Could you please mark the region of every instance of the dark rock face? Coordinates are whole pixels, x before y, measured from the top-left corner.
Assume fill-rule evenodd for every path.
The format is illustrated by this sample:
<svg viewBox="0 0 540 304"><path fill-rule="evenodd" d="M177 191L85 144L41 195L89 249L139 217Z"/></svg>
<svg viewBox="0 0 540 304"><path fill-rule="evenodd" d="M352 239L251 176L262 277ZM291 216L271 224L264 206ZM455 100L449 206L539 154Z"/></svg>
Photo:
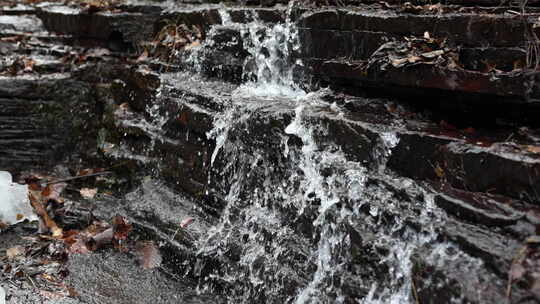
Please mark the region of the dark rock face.
<svg viewBox="0 0 540 304"><path fill-rule="evenodd" d="M456 96L503 101L503 108L529 111L538 97L535 69L527 65L526 39L521 33L537 30L532 19L495 13L487 16L485 9L445 7L435 14L416 7L360 5L354 9L259 8L207 6L166 9L158 5L120 6L121 12L90 12L58 6L6 10L11 18L0 17L0 28L28 42L23 46L9 39L0 40L0 53L11 61L0 61L0 170L16 171L70 159L98 159L106 163L127 163L139 173L161 180L167 185L134 179L140 185L115 204L94 207L97 217L115 211L129 216L141 234L162 242L167 255L163 267L182 281L178 286L200 290L236 303L336 302L355 303L361 300L397 301L401 303L500 303L508 298L535 301L535 271L507 281L514 266L535 262L536 243L528 237L538 234L540 138L534 127L522 128L517 120L501 128L499 123L483 125L458 117L460 127L436 118L423 110L409 100L366 98L353 94L357 88L379 88L381 97L390 91L411 93L401 98L427 93L449 100ZM295 78L310 76L337 89L306 97L303 106L289 97L264 98L238 94L238 82L258 79L248 72L256 63L249 34L262 41L271 35L263 28L288 21L297 25L299 44L283 62L302 60L306 69ZM201 32L194 45L183 44L167 61L139 56L138 50L148 50L164 27L200 28ZM170 295L178 285L153 275L143 274ZM193 228L178 231L176 220L188 217L196 218ZM253 22L261 26L261 34L246 33L244 25ZM35 61L28 72L15 59L25 56ZM73 269L86 272L94 257L87 262L74 261ZM71 277L71 283L83 285L87 281L79 274ZM258 53L269 58L271 46L264 46ZM116 290L92 289L101 296ZM122 294L121 301L134 301L129 294ZM216 300L202 297L194 303ZM135 284L127 278L121 284Z"/></svg>
<svg viewBox="0 0 540 304"><path fill-rule="evenodd" d="M3 77L0 81L2 100L3 105L0 113L3 123L2 142L4 147L1 152L0 168L6 170L21 169L38 165L43 161L47 160L49 165L66 157L79 157L65 153L67 151L83 151L95 146L96 135L96 103L93 98L91 88L85 83L70 79L68 75L53 74L42 78L26 77L15 78L9 77Z"/></svg>

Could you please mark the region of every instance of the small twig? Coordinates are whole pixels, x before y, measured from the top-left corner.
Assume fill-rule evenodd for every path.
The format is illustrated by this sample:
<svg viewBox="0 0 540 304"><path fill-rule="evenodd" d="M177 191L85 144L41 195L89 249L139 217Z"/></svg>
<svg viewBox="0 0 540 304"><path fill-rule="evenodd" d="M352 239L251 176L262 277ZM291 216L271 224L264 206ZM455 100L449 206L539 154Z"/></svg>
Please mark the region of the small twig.
<svg viewBox="0 0 540 304"><path fill-rule="evenodd" d="M415 298L415 302L416 304L420 304L419 298L417 293L416 286L414 279L415 278L411 278L412 287L414 298Z"/></svg>
<svg viewBox="0 0 540 304"><path fill-rule="evenodd" d="M52 233L53 237L58 237L62 236L62 229L58 227L56 223L51 219L42 203L40 201L40 197L38 197L31 192L29 192L29 197L30 203L38 215L43 221L45 225Z"/></svg>
<svg viewBox="0 0 540 304"><path fill-rule="evenodd" d="M89 174L79 176L75 176L63 179L61 179L44 183L46 185L54 184L64 182L73 180L78 179L89 177L104 175L111 174L114 172L108 171L102 171L104 172L100 172Z"/></svg>
<svg viewBox="0 0 540 304"><path fill-rule="evenodd" d="M34 288L35 289L37 290L38 289L36 285L30 276L26 275L25 276L26 278L31 284Z"/></svg>

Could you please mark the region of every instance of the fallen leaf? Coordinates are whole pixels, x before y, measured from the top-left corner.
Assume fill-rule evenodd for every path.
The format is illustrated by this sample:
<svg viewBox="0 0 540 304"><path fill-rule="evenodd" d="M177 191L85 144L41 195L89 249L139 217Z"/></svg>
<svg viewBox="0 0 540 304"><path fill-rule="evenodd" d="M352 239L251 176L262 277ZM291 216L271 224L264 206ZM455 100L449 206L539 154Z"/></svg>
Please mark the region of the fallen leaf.
<svg viewBox="0 0 540 304"><path fill-rule="evenodd" d="M188 50L196 47L200 46L201 44L199 40L196 40L192 42L191 43L184 46L184 49Z"/></svg>
<svg viewBox="0 0 540 304"><path fill-rule="evenodd" d="M408 58L407 56L407 61L410 63L414 63L422 60L422 58L417 56L411 55Z"/></svg>
<svg viewBox="0 0 540 304"><path fill-rule="evenodd" d="M140 265L145 269L152 269L160 266L162 261L162 257L158 249L152 241L146 241L138 243L138 249Z"/></svg>
<svg viewBox="0 0 540 304"><path fill-rule="evenodd" d="M185 228L195 220L191 217L189 217L185 219L180 223L180 227L182 228Z"/></svg>
<svg viewBox="0 0 540 304"><path fill-rule="evenodd" d="M397 59L393 59L391 62L392 65L397 68L397 67L401 67L405 65L408 61L408 59L406 58L399 58Z"/></svg>
<svg viewBox="0 0 540 304"><path fill-rule="evenodd" d="M463 132L469 134L473 134L477 131L472 127L469 127L465 129L464 128Z"/></svg>
<svg viewBox="0 0 540 304"><path fill-rule="evenodd" d="M527 145L526 148L528 152L535 153L540 153L540 146Z"/></svg>
<svg viewBox="0 0 540 304"><path fill-rule="evenodd" d="M30 202L35 211L43 222L43 223L52 233L53 237L61 237L63 234L62 229L58 227L56 223L51 219L41 201L41 197L34 192L36 191L29 191L29 196Z"/></svg>
<svg viewBox="0 0 540 304"><path fill-rule="evenodd" d="M484 67L481 72L485 73L489 73L496 70L496 64L489 63L487 60L482 60L482 62L484 65Z"/></svg>
<svg viewBox="0 0 540 304"><path fill-rule="evenodd" d="M46 280L50 281L51 282L56 282L56 279L54 277L47 273L42 273L41 276L43 278Z"/></svg>
<svg viewBox="0 0 540 304"><path fill-rule="evenodd" d="M530 236L524 241L528 244L540 244L540 236L538 235L532 235L534 236Z"/></svg>
<svg viewBox="0 0 540 304"><path fill-rule="evenodd" d="M87 247L88 241L81 238L77 238L75 242L69 246L68 252L72 254L87 254L92 251ZM94 252L96 248L97 250L97 246L94 246Z"/></svg>
<svg viewBox="0 0 540 304"><path fill-rule="evenodd" d="M127 239L129 232L131 232L132 228L131 224L128 223L125 218L119 215L118 215L113 218L113 222L114 238L117 240L123 240Z"/></svg>
<svg viewBox="0 0 540 304"><path fill-rule="evenodd" d="M184 125L188 125L189 120L188 115L188 113L184 111L178 116L177 120L180 122Z"/></svg>
<svg viewBox="0 0 540 304"><path fill-rule="evenodd" d="M102 221L95 221L85 229L85 234L88 236L92 237L110 228L112 226L106 222Z"/></svg>
<svg viewBox="0 0 540 304"><path fill-rule="evenodd" d="M149 55L148 51L145 49L142 53L136 60L136 62L141 62L147 60Z"/></svg>
<svg viewBox="0 0 540 304"><path fill-rule="evenodd" d="M387 2L383 1L379 1L378 3L382 6L387 9L390 9L391 7Z"/></svg>
<svg viewBox="0 0 540 304"><path fill-rule="evenodd" d="M32 72L35 64L36 63L35 60L31 59L32 58L28 58L23 60L24 64L24 68L23 71L26 72Z"/></svg>
<svg viewBox="0 0 540 304"><path fill-rule="evenodd" d="M430 11L435 11L440 12L442 9L442 7L440 3L437 4L429 5L428 4L427 9Z"/></svg>
<svg viewBox="0 0 540 304"><path fill-rule="evenodd" d="M437 50L433 51L424 53L421 54L422 57L430 59L444 54L444 51L442 50Z"/></svg>
<svg viewBox="0 0 540 304"><path fill-rule="evenodd" d="M129 249L124 246L125 239L126 241L129 233L132 229L131 223L130 225L123 216L118 215L113 218L113 238L112 242L114 247L115 248L120 251L126 251Z"/></svg>
<svg viewBox="0 0 540 304"><path fill-rule="evenodd" d="M19 36L11 36L0 38L1 41L8 42L17 42L21 41L23 37L18 35Z"/></svg>
<svg viewBox="0 0 540 304"><path fill-rule="evenodd" d="M443 178L445 174L444 175L444 170L440 167L441 166L437 164L437 165L434 169L436 176L440 178Z"/></svg>
<svg viewBox="0 0 540 304"><path fill-rule="evenodd" d="M88 250L93 251L94 251L108 244L110 244L113 239L114 236L114 232L112 227L111 227L97 234L93 237L86 241L85 244Z"/></svg>
<svg viewBox="0 0 540 304"><path fill-rule="evenodd" d="M54 292L43 290L39 290L39 293L45 298L49 300L60 300L65 298L67 296L62 293L58 292Z"/></svg>
<svg viewBox="0 0 540 304"><path fill-rule="evenodd" d="M60 196L63 191L67 186L67 183L51 183L53 184L48 184L42 192L42 201L45 202L52 200L59 203L63 203L64 200Z"/></svg>
<svg viewBox="0 0 540 304"><path fill-rule="evenodd" d="M513 70L520 70L524 69L526 65L525 64L522 60L519 59L513 62Z"/></svg>
<svg viewBox="0 0 540 304"><path fill-rule="evenodd" d="M68 292L68 295L71 297L78 297L79 295L79 293L72 287L67 286L66 288Z"/></svg>
<svg viewBox="0 0 540 304"><path fill-rule="evenodd" d="M510 269L509 276L511 281L517 280L521 278L522 278L526 271L526 270L522 265L518 263L513 263Z"/></svg>
<svg viewBox="0 0 540 304"><path fill-rule="evenodd" d="M90 175L98 173L105 171L105 169L103 168L85 168L87 169L82 169L78 171L77 176L80 177L88 175Z"/></svg>
<svg viewBox="0 0 540 304"><path fill-rule="evenodd" d="M94 198L94 197L97 193L97 188L89 189L91 188L82 188L80 191L81 196L84 198L90 199Z"/></svg>
<svg viewBox="0 0 540 304"><path fill-rule="evenodd" d="M125 102L123 103L118 106L119 108L120 109L124 111L129 111L131 110L129 104L130 103Z"/></svg>
<svg viewBox="0 0 540 304"><path fill-rule="evenodd" d="M25 252L24 248L21 246L16 246L6 250L6 255L8 259L12 260L19 256L24 254Z"/></svg>

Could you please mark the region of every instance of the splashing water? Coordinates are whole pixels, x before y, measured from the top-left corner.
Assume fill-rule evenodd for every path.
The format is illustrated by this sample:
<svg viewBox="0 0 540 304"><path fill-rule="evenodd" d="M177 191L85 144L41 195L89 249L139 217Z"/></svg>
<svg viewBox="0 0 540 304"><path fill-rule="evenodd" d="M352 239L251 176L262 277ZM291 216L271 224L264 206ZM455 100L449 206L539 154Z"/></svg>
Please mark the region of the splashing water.
<svg viewBox="0 0 540 304"><path fill-rule="evenodd" d="M233 251L241 251L240 256L236 257L238 268L221 270L219 274L212 275L212 280L201 285L201 290L211 289L217 285L242 285L233 289L228 301L246 303L263 299L270 303L344 303L352 299L364 303L406 303L411 301L410 280L411 256L416 248L428 241L431 237L419 238L408 231L400 217L399 202L391 202L391 193L378 186L367 186L369 175L362 164L349 161L339 148L331 145L325 148L320 147L316 140L327 131L323 127L312 123L310 118L322 110L341 111L337 105L324 102L321 98L327 91L305 93L293 80L292 52L297 46L297 32L290 18L292 7L291 3L288 8L286 22L268 27L253 14L253 21L247 24L233 23L226 9L219 10L224 26L232 26L240 29L244 47L250 55L245 64L244 77L251 80L237 88L233 93L233 102L214 122L214 129L207 134L217 141L210 163L215 164L219 151L223 150L221 157L227 164L219 170L220 179L225 182L227 204L219 224L212 229L199 248L201 257L222 259ZM291 123L264 136L279 138L282 146L280 151L252 148L239 138L254 135L245 132L254 121L274 118L263 100L280 103L294 112ZM358 252L362 246L387 248L390 253L378 262L367 265L358 264L357 260L362 258ZM372 276L360 277L351 268L370 268L378 272L379 263L391 265L385 272L389 283L379 287L375 284ZM382 165L399 139L392 133L384 133L378 158ZM353 235L358 235L357 230L370 231L372 235L367 245L360 245ZM379 220L381 214L390 214L394 222L390 231ZM288 143L293 138L300 138L300 146ZM284 258L292 259L294 265L288 265ZM288 291L289 285L294 287L294 291Z"/></svg>
<svg viewBox="0 0 540 304"><path fill-rule="evenodd" d="M242 38L244 48L250 54L244 65L243 78L250 80L242 85L234 92L238 96L247 97L251 96L266 97L303 97L306 93L294 82L293 75L295 67L302 64L300 60L293 61L293 52L299 49L298 34L291 17L295 2L291 1L287 7L285 23L280 23L270 26L262 22L259 18L256 11L251 12L253 21L246 23L235 23L231 21L231 17L228 11L224 9L219 10L223 25L233 27L239 30Z"/></svg>
<svg viewBox="0 0 540 304"><path fill-rule="evenodd" d="M236 24L227 9L221 7L218 11L223 23L210 30L205 43L207 47L213 47L212 30L225 27L237 30L248 55L243 67L243 78L247 80L222 100L224 109L214 116L213 129L205 135L216 142L210 158L212 169L207 186L220 194L225 206L218 222L197 241L197 272L201 276L197 286L200 292L219 292L225 295L228 303L360 303L368 304L391 303L414 303L412 271L415 254L423 247L429 247L437 235L434 230L441 220L430 194L410 180L393 177L386 169L386 162L400 140L393 131L381 132L374 158L378 168L371 173L364 164L349 160L347 155L327 137L328 129L320 120L325 115L339 122L346 111L335 103L326 102L324 98L331 91L323 90L307 93L294 80L295 69L302 65L293 57L299 46L297 29L291 17L294 1L287 6L285 22L269 25L261 21L256 10L249 11L251 22ZM421 218L422 228L411 228L406 219ZM396 192L406 192L412 199L406 202L396 196ZM201 68L200 57L195 51L190 58ZM441 253L440 261L450 258ZM157 113L155 109L149 109L148 113Z"/></svg>

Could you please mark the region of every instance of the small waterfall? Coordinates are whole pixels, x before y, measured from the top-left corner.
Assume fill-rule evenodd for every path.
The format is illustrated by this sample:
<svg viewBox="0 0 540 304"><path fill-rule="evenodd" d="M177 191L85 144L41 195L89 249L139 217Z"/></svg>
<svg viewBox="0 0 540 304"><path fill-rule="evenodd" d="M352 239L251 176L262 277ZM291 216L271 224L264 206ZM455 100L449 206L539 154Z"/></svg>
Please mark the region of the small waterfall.
<svg viewBox="0 0 540 304"><path fill-rule="evenodd" d="M225 198L227 205L218 224L201 240L199 253L201 260L220 260L224 266L216 270L199 285L202 292L225 287L230 303L404 303L414 303L411 291L411 257L418 248L428 243L434 236L431 223L426 222L425 233L421 236L406 225L404 218L412 215L403 213L404 203L396 200L378 176L370 174L362 164L350 161L339 148L331 143L320 144L319 140L328 131L316 121L321 113L338 116L342 115L339 106L322 101L327 89L306 94L293 80L294 59L290 56L298 46L297 31L290 17L293 4L289 4L285 23L268 26L261 22L254 11L251 22L246 24L234 23L226 9L219 10L224 26L233 27L240 31L244 47L250 54L244 65L244 78L248 80L234 91L228 108L214 120L214 129L207 135L217 141L211 160L214 167L213 179L227 193ZM379 163L378 174L384 174L386 160L399 140L394 133L388 132L382 137L375 158ZM250 126L261 121L271 124L287 120L271 111L277 105L291 114L290 123L269 129L264 135L251 133ZM251 145L242 139L249 138L255 142L257 136L263 136L276 145L265 149ZM400 190L417 192L421 191L407 180L395 180L393 186ZM427 200L409 202L425 212L431 212L432 204L428 196Z"/></svg>
<svg viewBox="0 0 540 304"><path fill-rule="evenodd" d="M456 258L447 253L449 246L435 243L438 228L444 220L434 205L432 195L411 180L396 177L386 169L386 163L399 139L393 130L378 131L377 147L372 151L374 165L352 161L329 136L324 119L330 117L335 121L345 120L346 109L337 104L326 102L330 89L306 93L294 79L295 70L303 64L293 57L299 46L298 33L293 18L294 1L285 10L285 22L276 24L264 24L256 10L249 11L249 23L236 23L229 9L222 7L218 10L223 23L210 28L204 45L192 51L189 58L195 72L201 72L204 62L204 48L214 48L213 36L220 28L237 30L243 48L248 55L243 65L243 83L223 96L216 97L221 108L214 117L213 129L205 135L216 143L210 157L211 170L206 188L218 193L225 206L217 223L196 241L197 261L193 271L199 280L197 288L202 293L221 293L228 303L361 303L368 304L391 303L415 303L415 282L413 278L414 257L421 250L431 251L434 260L441 263ZM160 141L171 141L157 132L168 119L158 106L150 106L146 111L154 123L145 129ZM397 193L407 193L405 202ZM411 218L422 227L410 225Z"/></svg>
<svg viewBox="0 0 540 304"><path fill-rule="evenodd" d="M293 115L290 123L263 135L251 134L248 130L251 124L267 119L275 119L268 104L261 102L255 107L251 98L242 109L238 104L234 109L236 117L229 120L227 140L223 141L219 158L224 164L216 169L215 178L223 183L223 189L227 189L227 205L220 222L200 245L201 257L224 259L222 263L237 265L223 269L202 285L204 291L224 284L232 289L229 299L230 303L251 303L259 301L271 303L350 303L354 300L363 303L414 303L411 274L413 263L412 257L418 249L429 244L436 235L433 228L437 222L431 197L411 181L370 173L362 164L347 160L347 156L338 147L328 143L323 146L319 141L327 131L314 118L328 110L327 115L337 115L335 106L321 100L320 92L308 93L305 98L286 101L273 101L288 107ZM279 138L271 150L251 146L241 139L250 136L256 142L258 135ZM414 217L417 210L421 210L425 225L420 233L407 225L407 218ZM402 202L387 188L410 192L410 197L424 197L424 200Z"/></svg>
<svg viewBox="0 0 540 304"><path fill-rule="evenodd" d="M244 48L250 54L244 65L243 78L248 80L236 90L236 94L240 96L283 97L301 96L306 94L294 81L293 74L296 66L300 66L302 61L293 59L293 53L299 49L298 33L291 16L295 4L292 0L287 7L285 22L269 25L262 22L254 10L251 15L252 21L248 23L232 23L230 13L225 9L219 10L223 25L235 28L240 31Z"/></svg>

